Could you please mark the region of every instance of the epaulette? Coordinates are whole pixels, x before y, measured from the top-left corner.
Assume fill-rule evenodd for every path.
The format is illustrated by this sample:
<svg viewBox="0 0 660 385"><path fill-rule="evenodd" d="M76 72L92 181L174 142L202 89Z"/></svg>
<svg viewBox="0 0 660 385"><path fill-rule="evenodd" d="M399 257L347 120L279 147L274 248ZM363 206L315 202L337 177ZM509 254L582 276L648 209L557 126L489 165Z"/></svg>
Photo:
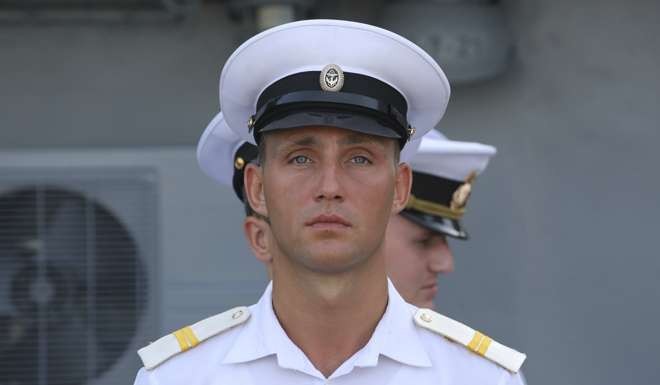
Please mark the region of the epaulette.
<svg viewBox="0 0 660 385"><path fill-rule="evenodd" d="M140 349L138 352L146 369L152 369L176 355L192 348L204 341L244 322L251 316L247 307L237 307L227 311L205 319L194 324L180 329L159 339Z"/></svg>
<svg viewBox="0 0 660 385"><path fill-rule="evenodd" d="M450 340L461 344L473 352L486 358L494 362L512 372L516 374L526 359L526 355L503 345L493 340L489 337L459 322L442 315L432 310L422 308L417 311L414 317L416 324L443 336Z"/></svg>

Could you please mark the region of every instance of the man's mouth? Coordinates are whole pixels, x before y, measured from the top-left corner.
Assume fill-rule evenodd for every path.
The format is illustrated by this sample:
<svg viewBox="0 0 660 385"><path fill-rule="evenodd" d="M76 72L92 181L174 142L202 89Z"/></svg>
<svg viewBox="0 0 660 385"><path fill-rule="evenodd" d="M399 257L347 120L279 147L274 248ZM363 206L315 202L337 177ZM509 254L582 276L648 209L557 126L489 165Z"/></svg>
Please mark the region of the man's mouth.
<svg viewBox="0 0 660 385"><path fill-rule="evenodd" d="M304 224L315 229L343 229L351 227L351 223L346 220L340 216L333 214L323 214L317 216L310 220Z"/></svg>
<svg viewBox="0 0 660 385"><path fill-rule="evenodd" d="M426 284L421 287L422 290L437 291L438 287L437 281L436 283L435 281Z"/></svg>

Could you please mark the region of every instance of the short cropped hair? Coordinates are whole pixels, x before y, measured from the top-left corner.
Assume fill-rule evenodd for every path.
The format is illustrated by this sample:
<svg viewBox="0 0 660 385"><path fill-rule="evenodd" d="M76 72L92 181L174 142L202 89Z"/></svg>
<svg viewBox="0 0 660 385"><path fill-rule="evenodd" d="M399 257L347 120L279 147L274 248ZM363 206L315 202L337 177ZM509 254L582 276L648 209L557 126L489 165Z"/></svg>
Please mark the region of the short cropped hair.
<svg viewBox="0 0 660 385"><path fill-rule="evenodd" d="M269 219L258 213L253 209L249 203L249 201L245 192L245 188L243 186L243 205L246 217L252 217L263 220L264 221L269 224L270 224Z"/></svg>

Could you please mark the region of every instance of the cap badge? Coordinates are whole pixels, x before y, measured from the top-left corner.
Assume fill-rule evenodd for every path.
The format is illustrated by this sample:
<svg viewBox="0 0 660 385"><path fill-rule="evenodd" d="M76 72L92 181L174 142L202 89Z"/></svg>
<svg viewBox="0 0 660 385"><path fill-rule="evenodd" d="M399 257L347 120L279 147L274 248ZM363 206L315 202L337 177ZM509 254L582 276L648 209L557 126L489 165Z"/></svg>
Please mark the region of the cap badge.
<svg viewBox="0 0 660 385"><path fill-rule="evenodd" d="M323 68L320 74L319 82L322 90L326 91L337 92L341 90L343 86L344 82L344 74L342 69L337 65L333 64L329 64Z"/></svg>
<svg viewBox="0 0 660 385"><path fill-rule="evenodd" d="M465 181L465 183L458 187L452 196L452 200L450 204L450 210L459 210L465 208L468 200L471 194L472 186L473 183L476 178L476 172L472 171Z"/></svg>

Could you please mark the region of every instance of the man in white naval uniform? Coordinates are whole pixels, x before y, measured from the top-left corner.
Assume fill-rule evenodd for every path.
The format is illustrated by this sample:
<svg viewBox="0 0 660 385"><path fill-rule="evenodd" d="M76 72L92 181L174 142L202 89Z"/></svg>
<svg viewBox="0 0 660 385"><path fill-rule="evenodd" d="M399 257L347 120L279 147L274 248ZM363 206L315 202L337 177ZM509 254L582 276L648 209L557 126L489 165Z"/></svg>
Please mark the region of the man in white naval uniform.
<svg viewBox="0 0 660 385"><path fill-rule="evenodd" d="M461 324L425 308L420 310L404 302L387 278L382 244L389 218L404 209L409 198L412 173L408 165L399 162L399 151L409 140L419 138L442 118L449 95L448 83L440 68L424 51L402 37L369 25L339 21L317 20L286 24L259 34L239 47L223 67L220 83L221 108L231 130L259 144L259 163L245 166L245 194L254 212L270 221L269 251L272 255L273 282L256 305L233 309L171 333L139 351L145 366L138 374L135 384L399 384L417 383L426 384L520 384L517 372L526 357Z"/></svg>
<svg viewBox="0 0 660 385"><path fill-rule="evenodd" d="M479 143L450 140L436 130L432 130L423 137L416 153L409 162L413 171L412 195L403 211L390 220L385 239L386 263L389 275L399 292L406 301L419 307L434 308L434 300L438 294L438 276L454 272L454 257L447 238L466 240L468 235L461 221L466 211L468 198L474 187L474 179L484 171L490 159L496 152L495 147Z"/></svg>

